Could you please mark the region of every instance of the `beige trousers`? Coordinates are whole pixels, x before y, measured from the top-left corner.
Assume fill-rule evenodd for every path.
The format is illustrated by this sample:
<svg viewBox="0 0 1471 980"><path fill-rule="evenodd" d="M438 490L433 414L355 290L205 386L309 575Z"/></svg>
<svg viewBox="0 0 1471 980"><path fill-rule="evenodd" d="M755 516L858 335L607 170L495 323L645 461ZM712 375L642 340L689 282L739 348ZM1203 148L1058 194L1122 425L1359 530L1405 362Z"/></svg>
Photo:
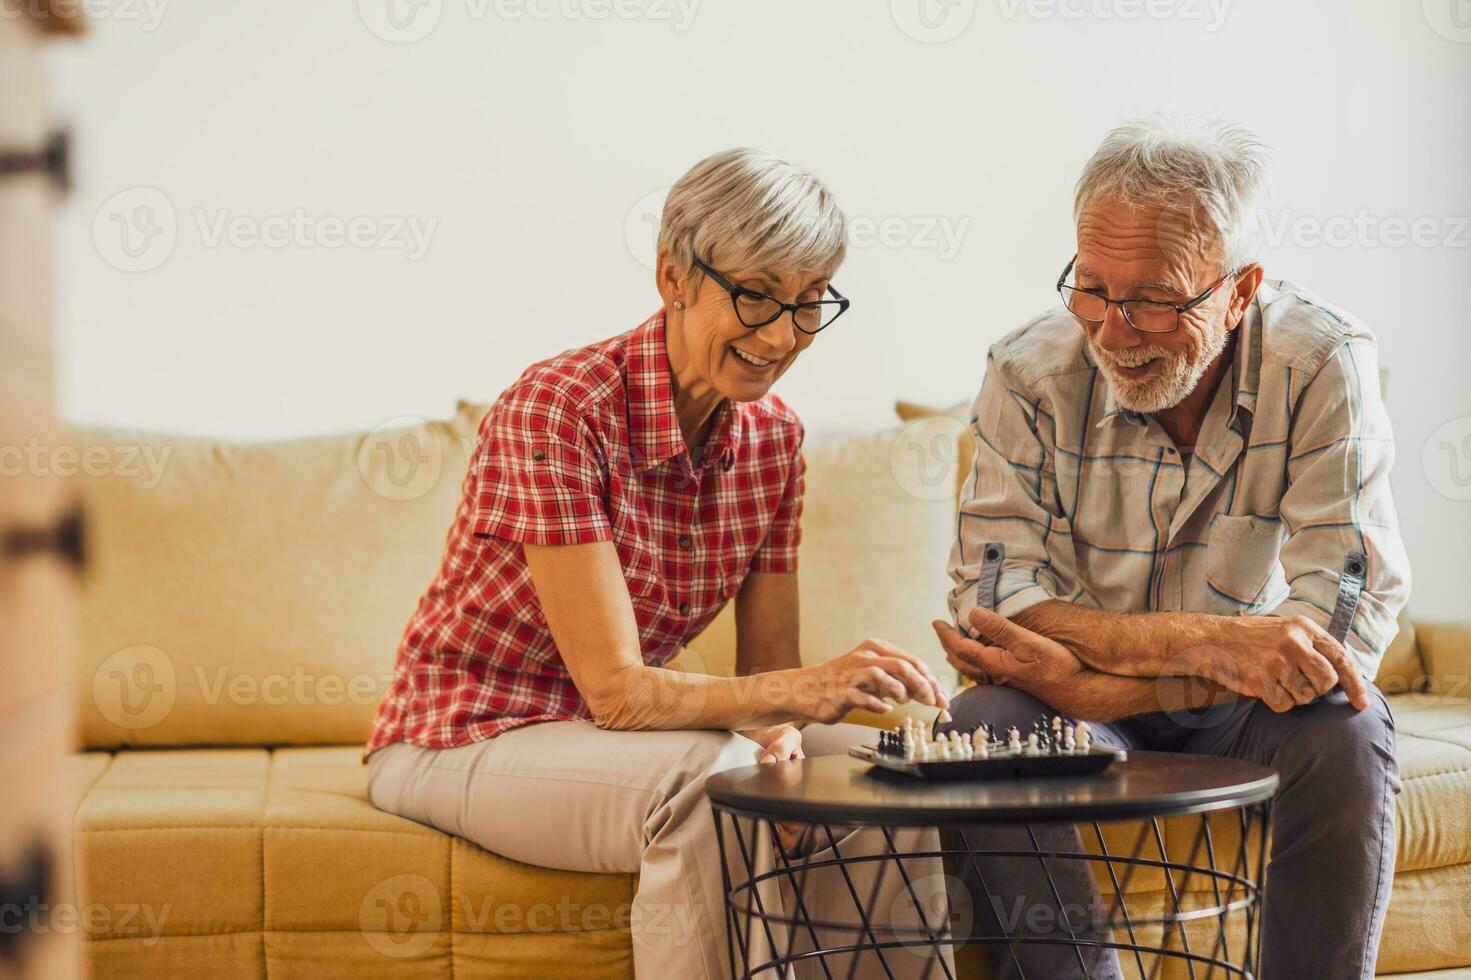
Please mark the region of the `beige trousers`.
<svg viewBox="0 0 1471 980"><path fill-rule="evenodd" d="M492 852L528 864L573 871L640 874L632 908L623 913L632 933L635 972L639 980L725 980L733 976L719 845L704 782L712 773L757 763L760 745L736 733L708 730L632 732L602 730L586 721L535 723L465 747L432 750L400 742L376 751L369 759L369 797L376 807L474 842ZM949 932L946 879L937 857L904 860L908 885L892 861L861 862L846 869L881 942ZM837 868L807 871L800 893L808 918L830 925L816 936L825 948L863 939L852 893ZM875 740L874 729L842 724L806 727L802 746L806 755L844 754L849 746ZM753 966L769 960L771 949L812 949L812 937L804 928L772 934L754 922L745 928ZM946 974L929 948L887 949L883 958L894 978L942 977ZM833 828L843 858L887 852L880 829ZM872 951L826 957L834 978L888 975ZM792 884L769 881L758 892L767 911L795 912ZM935 850L939 836L932 828L890 831L900 851ZM765 826L756 841L746 838L747 852L758 874L779 865ZM758 974L763 978L823 976L816 957L783 975L771 968ZM737 876L747 866L725 821L728 868ZM834 856L820 833L809 862ZM941 954L954 970L950 947Z"/></svg>

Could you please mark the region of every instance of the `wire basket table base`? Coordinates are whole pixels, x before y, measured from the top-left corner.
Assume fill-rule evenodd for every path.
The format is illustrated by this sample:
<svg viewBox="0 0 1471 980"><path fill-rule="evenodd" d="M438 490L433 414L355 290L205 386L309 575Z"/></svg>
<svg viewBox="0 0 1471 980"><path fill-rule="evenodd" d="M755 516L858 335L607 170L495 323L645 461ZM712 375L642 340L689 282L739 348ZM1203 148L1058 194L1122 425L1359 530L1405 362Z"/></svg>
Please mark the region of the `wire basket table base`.
<svg viewBox="0 0 1471 980"><path fill-rule="evenodd" d="M872 977L956 980L962 974L941 951L983 946L995 960L994 980L1057 980L1025 969L1027 946L1069 946L1078 977L1114 976L1098 962L1116 955L1121 976L1142 980L1252 978L1259 976L1262 895L1272 804L1268 798L1233 809L1174 816L1168 836L1158 816L1131 820L1139 828L1127 852L1109 848L1102 822L1073 822L1082 840L1096 844L1099 851L1050 849L1035 832L1045 824L1025 824L1025 848L987 848L988 826L960 822L936 824L936 847L908 849L893 826L866 824L882 842L869 853L846 853L844 840L855 824L803 823L795 855L772 843L779 838L774 817L716 802L713 806L722 859L730 955L736 980L789 976L847 980ZM999 861L1004 868L1019 863L1038 869L1047 887L1025 897L1026 908L1008 907L1003 885L994 880ZM1070 865L1089 868L1098 887L1097 906L1074 915L1057 875ZM907 925L876 921L873 902L886 883L913 912ZM820 877L828 904L836 900L849 914L823 917L810 908L809 886ZM944 888L916 880L915 863L944 861ZM976 902L988 902L996 912L989 928L979 928ZM1234 816L1228 841L1220 840L1220 819ZM1160 886L1140 889L1139 875L1156 875ZM855 872L866 865L872 882L863 889ZM1181 847L1181 825L1191 830Z"/></svg>

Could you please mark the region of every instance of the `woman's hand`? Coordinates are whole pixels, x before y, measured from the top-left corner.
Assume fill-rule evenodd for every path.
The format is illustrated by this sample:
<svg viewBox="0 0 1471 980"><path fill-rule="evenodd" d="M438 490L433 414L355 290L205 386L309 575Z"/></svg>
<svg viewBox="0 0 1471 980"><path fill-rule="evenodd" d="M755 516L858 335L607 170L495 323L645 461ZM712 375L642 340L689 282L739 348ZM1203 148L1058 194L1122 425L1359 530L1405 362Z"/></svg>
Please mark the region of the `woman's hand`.
<svg viewBox="0 0 1471 980"><path fill-rule="evenodd" d="M805 758L801 745L801 731L790 724L785 724L759 729L745 730L736 732L762 745L762 752L758 760L759 764L772 764L777 762ZM783 851L789 854L795 850L801 837L804 825L796 822L779 821L774 824Z"/></svg>
<svg viewBox="0 0 1471 980"><path fill-rule="evenodd" d="M881 640L868 639L848 653L822 664L797 669L792 706L801 716L823 723L839 722L851 709L860 708L882 714L892 707L884 698L900 703L916 700L930 706L948 708L948 697L927 665L917 657Z"/></svg>
<svg viewBox="0 0 1471 980"><path fill-rule="evenodd" d="M745 730L736 732L760 744L763 750L758 760L761 765L792 759L800 759L805 757L801 747L801 731L788 723L764 728Z"/></svg>

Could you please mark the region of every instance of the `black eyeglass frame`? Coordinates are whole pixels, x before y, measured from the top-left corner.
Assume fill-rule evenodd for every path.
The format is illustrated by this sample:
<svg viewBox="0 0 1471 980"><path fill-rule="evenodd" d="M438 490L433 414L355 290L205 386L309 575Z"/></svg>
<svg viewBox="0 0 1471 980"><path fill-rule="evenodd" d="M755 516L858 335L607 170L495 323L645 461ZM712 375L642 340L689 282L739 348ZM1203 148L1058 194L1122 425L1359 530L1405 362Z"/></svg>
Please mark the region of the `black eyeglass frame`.
<svg viewBox="0 0 1471 980"><path fill-rule="evenodd" d="M693 261L693 265L729 293L738 320L749 329L757 329L777 321L786 313L791 312L794 327L804 334L815 335L828 327L849 309L851 301L840 293L829 283L825 290L833 296L835 300L819 300L800 303L788 303L764 293L731 283L723 276L697 257ZM758 323L748 323L742 315L738 301L743 294L777 304L779 308L773 316ZM831 319L812 330L803 327L796 321L796 312L805 308L827 309L837 305L837 311Z"/></svg>
<svg viewBox="0 0 1471 980"><path fill-rule="evenodd" d="M1074 316L1089 323L1101 323L1106 316L1108 304L1117 305L1131 327L1142 332L1160 334L1172 332L1179 328L1179 317L1204 303L1221 285L1234 276L1234 272L1228 271L1202 292L1182 305L1159 300L1138 299L1134 300L1115 300L1098 290L1066 285L1066 279L1075 266L1077 258L1076 253L1069 261L1059 277L1055 287L1069 312ZM1168 330L1150 330L1138 327L1130 316L1127 304L1138 304L1170 308L1176 313L1175 325ZM1105 302L1104 316L1095 321L1074 312L1067 301L1067 294L1063 292L1064 288L1092 296Z"/></svg>

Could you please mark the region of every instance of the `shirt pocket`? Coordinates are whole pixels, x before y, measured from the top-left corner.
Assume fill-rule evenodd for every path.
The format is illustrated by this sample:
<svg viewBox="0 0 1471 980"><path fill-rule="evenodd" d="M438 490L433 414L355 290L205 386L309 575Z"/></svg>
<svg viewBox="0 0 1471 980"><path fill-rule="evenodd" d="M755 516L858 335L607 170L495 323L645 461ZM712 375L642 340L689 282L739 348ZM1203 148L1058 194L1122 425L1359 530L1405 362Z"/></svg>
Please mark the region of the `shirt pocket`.
<svg viewBox="0 0 1471 980"><path fill-rule="evenodd" d="M1255 613L1258 609L1273 608L1286 594L1288 587L1279 561L1283 530L1280 518L1251 515L1217 514L1211 522L1205 560L1206 612L1234 615Z"/></svg>
<svg viewBox="0 0 1471 980"><path fill-rule="evenodd" d="M736 601L745 581L745 572L741 570L724 572L719 580L714 583L714 590L709 607L704 613L711 619L718 615L728 606Z"/></svg>
<svg viewBox="0 0 1471 980"><path fill-rule="evenodd" d="M717 585L719 601L723 602L733 600L739 592L750 572L750 566L753 560L752 554L734 550L723 553L717 563L719 579Z"/></svg>
<svg viewBox="0 0 1471 980"><path fill-rule="evenodd" d="M665 590L662 573L659 563L651 552L635 543L619 549L619 555L626 583L631 597L644 598L656 605L662 602L665 597Z"/></svg>

